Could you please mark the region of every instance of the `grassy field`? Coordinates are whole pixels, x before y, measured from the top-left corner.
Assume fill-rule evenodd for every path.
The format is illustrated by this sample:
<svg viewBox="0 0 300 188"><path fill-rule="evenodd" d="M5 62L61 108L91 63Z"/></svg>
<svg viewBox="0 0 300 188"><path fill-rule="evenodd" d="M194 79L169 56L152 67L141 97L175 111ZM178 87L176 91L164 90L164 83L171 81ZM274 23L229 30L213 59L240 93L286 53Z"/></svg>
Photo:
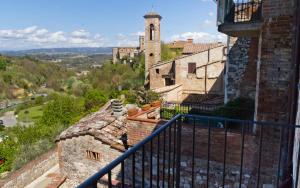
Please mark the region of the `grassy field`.
<svg viewBox="0 0 300 188"><path fill-rule="evenodd" d="M35 122L40 119L43 114L43 107L44 107L42 104L41 106L37 106L26 109L19 112L18 117L18 121L25 122Z"/></svg>

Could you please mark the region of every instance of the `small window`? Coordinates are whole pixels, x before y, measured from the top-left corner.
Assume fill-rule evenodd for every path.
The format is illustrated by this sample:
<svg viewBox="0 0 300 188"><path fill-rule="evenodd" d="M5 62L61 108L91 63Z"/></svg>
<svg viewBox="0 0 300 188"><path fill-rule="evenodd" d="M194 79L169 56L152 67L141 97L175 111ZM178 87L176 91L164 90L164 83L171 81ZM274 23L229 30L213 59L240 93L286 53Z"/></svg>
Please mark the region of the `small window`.
<svg viewBox="0 0 300 188"><path fill-rule="evenodd" d="M88 150L86 152L86 157L89 159L100 161L101 157L100 153L95 152Z"/></svg>
<svg viewBox="0 0 300 188"><path fill-rule="evenodd" d="M188 63L188 74L196 74L196 63Z"/></svg>
<svg viewBox="0 0 300 188"><path fill-rule="evenodd" d="M152 57L153 57L154 54L152 53L151 52L149 56Z"/></svg>
<svg viewBox="0 0 300 188"><path fill-rule="evenodd" d="M175 82L170 78L165 78L165 86L170 86L175 84Z"/></svg>
<svg viewBox="0 0 300 188"><path fill-rule="evenodd" d="M153 24L150 24L150 41L154 40L154 36L155 28Z"/></svg>
<svg viewBox="0 0 300 188"><path fill-rule="evenodd" d="M158 69L156 69L156 73L159 74L160 72L160 70Z"/></svg>

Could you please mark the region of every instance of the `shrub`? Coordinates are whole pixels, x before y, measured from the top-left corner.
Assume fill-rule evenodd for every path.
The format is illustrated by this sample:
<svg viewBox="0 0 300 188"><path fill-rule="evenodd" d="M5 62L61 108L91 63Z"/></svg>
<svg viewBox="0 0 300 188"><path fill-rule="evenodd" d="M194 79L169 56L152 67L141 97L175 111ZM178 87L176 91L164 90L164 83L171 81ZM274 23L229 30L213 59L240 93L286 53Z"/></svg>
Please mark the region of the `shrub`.
<svg viewBox="0 0 300 188"><path fill-rule="evenodd" d="M44 140L40 140L32 144L25 144L21 146L19 151L15 159L12 164L12 169L15 170L19 169L20 168L28 162L34 159L44 153L50 149L54 146L54 143L49 141L48 139L42 139Z"/></svg>
<svg viewBox="0 0 300 188"><path fill-rule="evenodd" d="M56 124L69 125L75 122L75 118L76 120L78 116L80 116L84 113L83 104L81 100L73 97L67 96L61 95L63 96L58 96L52 101L47 104L44 109L42 118L41 123L48 126L52 126Z"/></svg>
<svg viewBox="0 0 300 188"><path fill-rule="evenodd" d="M157 93L151 90L146 90L143 88L141 88L141 89L137 91L137 103L140 105L149 104L154 101L159 100L160 100L160 95Z"/></svg>
<svg viewBox="0 0 300 188"><path fill-rule="evenodd" d="M100 107L106 103L108 99L107 98L104 93L99 90L94 89L89 91L88 91L84 98L85 102L85 109L88 111L97 111Z"/></svg>
<svg viewBox="0 0 300 188"><path fill-rule="evenodd" d="M251 120L253 120L254 116L254 102L252 99L246 98L238 98L236 99L231 101L226 104L213 112L212 115L236 119Z"/></svg>

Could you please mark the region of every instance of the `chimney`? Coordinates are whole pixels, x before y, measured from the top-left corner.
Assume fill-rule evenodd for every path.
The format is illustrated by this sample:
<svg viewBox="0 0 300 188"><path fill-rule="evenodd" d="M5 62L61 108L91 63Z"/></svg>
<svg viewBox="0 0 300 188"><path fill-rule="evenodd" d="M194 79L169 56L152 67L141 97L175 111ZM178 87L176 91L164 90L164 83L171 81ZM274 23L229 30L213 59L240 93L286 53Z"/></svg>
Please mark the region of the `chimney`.
<svg viewBox="0 0 300 188"><path fill-rule="evenodd" d="M113 115L116 117L122 116L124 114L123 105L121 101L117 99L113 99L111 103L112 103L112 107Z"/></svg>
<svg viewBox="0 0 300 188"><path fill-rule="evenodd" d="M192 44L193 43L193 39L187 39L187 42Z"/></svg>

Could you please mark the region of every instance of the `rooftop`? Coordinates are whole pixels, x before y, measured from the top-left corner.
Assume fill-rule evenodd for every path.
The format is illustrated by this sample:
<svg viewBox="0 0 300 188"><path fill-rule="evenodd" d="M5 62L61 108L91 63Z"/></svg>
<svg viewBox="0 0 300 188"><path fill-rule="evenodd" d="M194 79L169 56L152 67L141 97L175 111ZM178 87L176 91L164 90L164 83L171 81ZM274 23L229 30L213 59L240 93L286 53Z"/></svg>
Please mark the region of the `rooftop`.
<svg viewBox="0 0 300 188"><path fill-rule="evenodd" d="M123 143L121 139L123 135L127 132L126 129L126 117L123 116L119 117L114 117L110 109L111 103L109 102L102 108L97 112L89 116L84 118L77 123L61 133L59 137L55 140L58 141L68 139L74 137L89 135L93 136L98 139L116 149L121 150L125 150Z"/></svg>
<svg viewBox="0 0 300 188"><path fill-rule="evenodd" d="M190 43L186 43L183 49L183 54L192 54L202 52L207 50L213 48L223 45L222 43L200 43L196 44Z"/></svg>
<svg viewBox="0 0 300 188"><path fill-rule="evenodd" d="M148 13L143 17L146 18L157 18L162 19L162 18L158 13L154 12L150 12Z"/></svg>

